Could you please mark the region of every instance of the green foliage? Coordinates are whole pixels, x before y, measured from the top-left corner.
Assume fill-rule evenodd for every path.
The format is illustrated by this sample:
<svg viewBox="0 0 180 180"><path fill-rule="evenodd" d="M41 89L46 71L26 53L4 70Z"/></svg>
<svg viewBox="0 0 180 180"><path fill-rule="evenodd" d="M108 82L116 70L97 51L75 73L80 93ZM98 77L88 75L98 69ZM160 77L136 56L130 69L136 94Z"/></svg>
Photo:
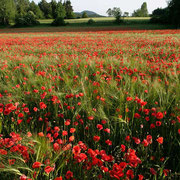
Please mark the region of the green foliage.
<svg viewBox="0 0 180 180"><path fill-rule="evenodd" d="M121 18L122 12L120 8L114 7L113 9L109 8L106 13L110 16L114 16L116 19L115 21L118 25L121 21Z"/></svg>
<svg viewBox="0 0 180 180"><path fill-rule="evenodd" d="M64 26L65 24L64 17L65 19L66 13L65 8L61 2L59 2L57 3L56 12L55 10L56 17L54 21L53 20L52 25L57 26Z"/></svg>
<svg viewBox="0 0 180 180"><path fill-rule="evenodd" d="M65 18L68 19L73 19L75 16L73 12L73 8L71 4L71 2L72 1L68 0L64 2L63 5L64 6L66 11L66 15Z"/></svg>
<svg viewBox="0 0 180 180"><path fill-rule="evenodd" d="M29 11L25 16L21 17L17 17L15 21L15 25L16 27L27 26L31 26L40 24L36 17L32 11Z"/></svg>
<svg viewBox="0 0 180 180"><path fill-rule="evenodd" d="M47 19L51 19L52 17L52 10L51 3L49 3L45 0L40 0L42 1L38 4L41 10L44 14L44 17Z"/></svg>
<svg viewBox="0 0 180 180"><path fill-rule="evenodd" d="M72 156L69 151L59 150L61 151L55 151L50 143L49 139L45 137L39 137L35 135L31 136L33 137L28 137L25 133L21 141L21 145L25 147L27 147L33 151L33 152L30 157L28 163L25 161L20 153L15 154L15 155L11 152L9 150L9 154L8 156L4 156L0 154L1 163L3 163L4 167L0 169L0 178L3 180L12 179L12 177L18 179L19 176L23 177L24 173L30 178L35 179L39 179L48 180L50 179L49 174L45 174L43 169L47 166L46 161L47 163L49 159L49 165L52 167L58 166L59 168L53 173L55 174L59 173L57 172L63 169L65 158L70 157ZM36 178L33 178L34 171L33 164L35 162L39 162L42 164L41 165L36 173ZM9 159L13 159L15 163L11 164L9 164ZM8 174L5 173L8 172Z"/></svg>
<svg viewBox="0 0 180 180"><path fill-rule="evenodd" d="M123 16L126 17L128 17L129 16L129 12L124 12Z"/></svg>
<svg viewBox="0 0 180 180"><path fill-rule="evenodd" d="M83 18L88 18L88 16L86 12L83 12L82 17Z"/></svg>
<svg viewBox="0 0 180 180"><path fill-rule="evenodd" d="M38 19L42 19L43 17L43 13L37 4L33 1L29 4L29 11L32 11L34 14Z"/></svg>
<svg viewBox="0 0 180 180"><path fill-rule="evenodd" d="M158 8L153 11L151 18L151 22L154 23L171 24L177 27L177 28L180 27L180 1L178 0L171 0L168 5L169 6L163 9Z"/></svg>
<svg viewBox="0 0 180 180"><path fill-rule="evenodd" d="M3 25L9 25L11 21L13 21L15 17L15 5L13 0L0 0L0 24Z"/></svg>
<svg viewBox="0 0 180 180"><path fill-rule="evenodd" d="M66 15L66 11L65 8L61 2L58 2L56 10L56 17L61 18L63 18L64 19Z"/></svg>
<svg viewBox="0 0 180 180"><path fill-rule="evenodd" d="M112 17L110 16L114 16L112 14L112 9L110 7L106 12L108 15L108 16Z"/></svg>
<svg viewBox="0 0 180 180"><path fill-rule="evenodd" d="M141 8L136 10L136 11L133 12L132 16L135 17L148 17L147 3L145 2L144 2L141 7Z"/></svg>
<svg viewBox="0 0 180 180"><path fill-rule="evenodd" d="M93 19L89 19L88 22L89 25L96 23L95 22Z"/></svg>
<svg viewBox="0 0 180 180"><path fill-rule="evenodd" d="M16 8L16 17L23 17L27 14L30 2L28 1L30 0L15 0Z"/></svg>
<svg viewBox="0 0 180 180"><path fill-rule="evenodd" d="M169 12L169 16L170 22L176 26L176 27L180 27L180 1L178 0L171 0L168 6Z"/></svg>
<svg viewBox="0 0 180 180"><path fill-rule="evenodd" d="M168 8L163 8L165 9L160 8L156 8L158 9L155 9L152 13L150 21L151 23L155 23L168 24L169 15L169 11Z"/></svg>
<svg viewBox="0 0 180 180"><path fill-rule="evenodd" d="M52 23L53 26L65 26L66 24L64 20L65 19L61 17L57 17Z"/></svg>
<svg viewBox="0 0 180 180"><path fill-rule="evenodd" d="M57 10L56 11L57 7L57 3L56 0L51 0L51 4L52 12L52 17L55 19L57 16L56 12Z"/></svg>

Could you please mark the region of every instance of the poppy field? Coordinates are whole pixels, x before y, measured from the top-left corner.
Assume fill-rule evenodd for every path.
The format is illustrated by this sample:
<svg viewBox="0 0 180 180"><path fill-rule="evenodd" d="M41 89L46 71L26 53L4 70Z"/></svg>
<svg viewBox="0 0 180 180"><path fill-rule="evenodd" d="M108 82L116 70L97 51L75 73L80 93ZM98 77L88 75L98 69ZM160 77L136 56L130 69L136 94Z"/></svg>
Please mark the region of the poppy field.
<svg viewBox="0 0 180 180"><path fill-rule="evenodd" d="M180 173L180 47L180 30L121 30L117 31L71 32L17 33L0 34L0 180L7 180L63 180L69 179L78 180L115 179L124 180L137 179L141 180L150 179L154 180L163 179L180 179Z"/></svg>

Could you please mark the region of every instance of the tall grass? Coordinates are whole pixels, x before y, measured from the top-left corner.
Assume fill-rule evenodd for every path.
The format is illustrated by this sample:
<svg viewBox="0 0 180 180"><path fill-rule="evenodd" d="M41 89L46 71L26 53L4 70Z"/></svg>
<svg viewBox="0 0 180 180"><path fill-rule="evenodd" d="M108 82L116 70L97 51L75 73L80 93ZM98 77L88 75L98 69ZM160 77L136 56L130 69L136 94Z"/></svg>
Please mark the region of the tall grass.
<svg viewBox="0 0 180 180"><path fill-rule="evenodd" d="M130 177L129 173L133 170L132 178L138 179L139 175L143 175L145 179L165 179L167 170L169 177L175 177L175 173L179 173L180 165L178 161L179 156L177 150L179 146L179 110L180 97L179 92L180 88L179 77L179 31L170 31L134 31L83 33L29 34L11 34L0 38L1 49L0 92L0 115L1 119L0 130L2 135L0 147L8 153L2 151L0 158L2 165L0 177L11 178L6 172L15 174L17 178L25 174L28 178L41 179L54 179L59 176L68 179L67 171L72 171L75 178L82 179L97 179L100 174L105 179ZM29 156L27 161L22 152L14 155L10 148L14 146L7 146L10 141L27 147ZM116 171L114 167L121 162L127 162L127 168L123 170L124 175L115 175ZM83 161L74 151L75 146L81 147L81 156L86 157ZM127 158L132 150L135 150L133 165ZM17 163L11 166L7 163L9 159L17 159ZM36 169L32 168L34 162L39 162L43 165ZM90 148L98 154L96 158L90 154ZM13 131L23 138L16 141L17 135L10 135ZM46 173L45 166L52 168L50 173ZM152 137L146 147L145 143L150 135ZM32 132L32 137L26 137L27 132ZM107 172L101 169L105 167L109 168ZM122 149L123 144L126 148L125 153ZM104 160L106 154L110 160ZM162 143L158 138L164 138ZM48 158L49 164L44 163ZM5 138L9 139L7 144ZM33 153L28 150L33 149Z"/></svg>

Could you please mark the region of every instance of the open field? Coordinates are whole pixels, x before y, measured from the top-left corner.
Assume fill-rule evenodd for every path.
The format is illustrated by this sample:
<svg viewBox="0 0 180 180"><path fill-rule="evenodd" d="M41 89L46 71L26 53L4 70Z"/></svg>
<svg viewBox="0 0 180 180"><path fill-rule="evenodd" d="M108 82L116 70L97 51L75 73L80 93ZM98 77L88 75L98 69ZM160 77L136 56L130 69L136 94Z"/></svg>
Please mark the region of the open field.
<svg viewBox="0 0 180 180"><path fill-rule="evenodd" d="M79 23L79 24L83 23L87 23L88 21L88 20L92 19L97 23L111 23L116 20L115 19L114 17L96 17L94 18L87 18L75 19L71 19L65 20L66 22L71 24L75 24ZM133 22L137 21L140 22L146 22L146 24L148 20L149 22L150 17L125 17L126 18L121 18L125 21L130 23ZM53 19L47 19L43 20L39 20L41 24L48 24L52 23Z"/></svg>
<svg viewBox="0 0 180 180"><path fill-rule="evenodd" d="M1 29L0 34L0 143L0 180L20 179L55 180L74 179L78 180L115 179L150 179L154 180L169 179L180 179L180 161L179 157L180 139L180 36L180 30L136 30L132 28L114 26L110 27L91 27L38 28Z"/></svg>
<svg viewBox="0 0 180 180"><path fill-rule="evenodd" d="M109 31L114 30L112 31L127 30L150 30L169 29L173 29L173 27L169 25L155 24L153 24L149 23L149 17L139 17L141 18L135 17L128 17L122 18L123 22L119 24L114 23L115 19L116 18L110 17L100 17L96 18L90 18L74 19L66 20L64 21L68 24L66 26L62 26L56 27L50 25L53 21L53 19L44 19L39 20L40 24L40 25L33 26L27 27L21 27L17 28L13 27L13 26L9 28L5 27L0 27L0 33L9 33L34 32L79 32L100 31ZM89 19L93 19L94 23L90 24L88 23Z"/></svg>

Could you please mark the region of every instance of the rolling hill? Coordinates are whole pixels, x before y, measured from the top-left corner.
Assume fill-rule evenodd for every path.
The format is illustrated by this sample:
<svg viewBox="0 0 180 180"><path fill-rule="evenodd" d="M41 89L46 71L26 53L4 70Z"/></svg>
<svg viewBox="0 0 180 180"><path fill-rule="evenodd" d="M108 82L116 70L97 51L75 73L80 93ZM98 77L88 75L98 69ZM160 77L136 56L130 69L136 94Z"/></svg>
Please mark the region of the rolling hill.
<svg viewBox="0 0 180 180"><path fill-rule="evenodd" d="M96 13L92 11L86 10L85 10L81 12L75 12L76 17L81 17L84 12L86 12L89 18L90 17L103 17L103 16Z"/></svg>

